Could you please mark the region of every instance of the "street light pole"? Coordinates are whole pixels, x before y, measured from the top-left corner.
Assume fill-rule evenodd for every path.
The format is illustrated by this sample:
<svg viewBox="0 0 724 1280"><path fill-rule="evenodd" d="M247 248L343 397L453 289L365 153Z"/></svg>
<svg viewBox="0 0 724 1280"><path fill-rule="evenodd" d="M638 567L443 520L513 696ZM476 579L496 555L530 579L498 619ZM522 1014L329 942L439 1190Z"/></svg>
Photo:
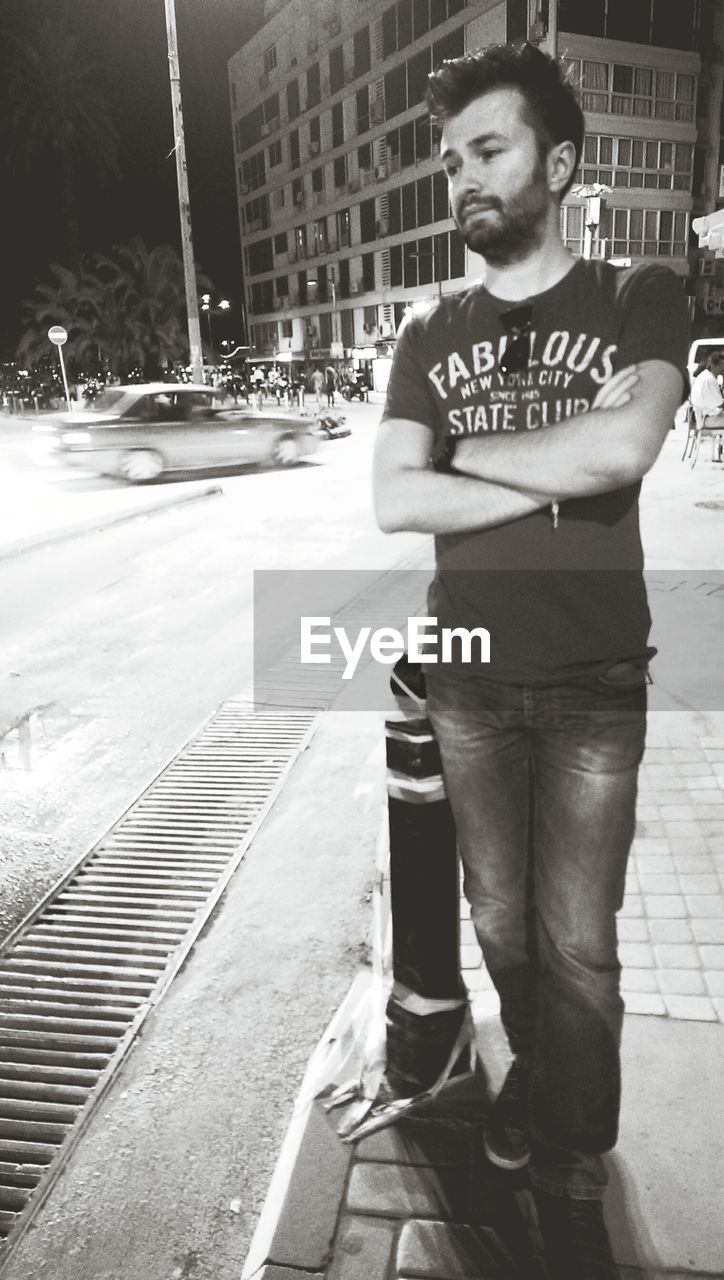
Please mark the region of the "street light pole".
<svg viewBox="0 0 724 1280"><path fill-rule="evenodd" d="M174 0L164 0L166 23L170 84L171 93L178 195L189 343L189 355L194 381L203 382L203 361L197 298L195 265L193 249L185 142L182 111L179 64Z"/></svg>

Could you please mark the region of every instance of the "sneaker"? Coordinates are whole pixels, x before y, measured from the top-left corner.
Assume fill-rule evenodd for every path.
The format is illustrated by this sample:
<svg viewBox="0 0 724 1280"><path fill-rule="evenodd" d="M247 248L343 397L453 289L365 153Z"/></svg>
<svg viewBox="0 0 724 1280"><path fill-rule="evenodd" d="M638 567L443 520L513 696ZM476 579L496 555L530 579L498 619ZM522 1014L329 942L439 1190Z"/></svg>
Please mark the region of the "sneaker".
<svg viewBox="0 0 724 1280"><path fill-rule="evenodd" d="M490 1162L499 1168L512 1171L523 1168L530 1160L530 1141L528 1119L528 1069L526 1064L516 1059L511 1066L499 1095L491 1107L486 1120L484 1135L484 1150Z"/></svg>
<svg viewBox="0 0 724 1280"><path fill-rule="evenodd" d="M600 1199L577 1199L551 1194L534 1189L534 1196L544 1249L544 1256L551 1280L620 1280L620 1273L615 1262L608 1233L603 1216L603 1207Z"/></svg>

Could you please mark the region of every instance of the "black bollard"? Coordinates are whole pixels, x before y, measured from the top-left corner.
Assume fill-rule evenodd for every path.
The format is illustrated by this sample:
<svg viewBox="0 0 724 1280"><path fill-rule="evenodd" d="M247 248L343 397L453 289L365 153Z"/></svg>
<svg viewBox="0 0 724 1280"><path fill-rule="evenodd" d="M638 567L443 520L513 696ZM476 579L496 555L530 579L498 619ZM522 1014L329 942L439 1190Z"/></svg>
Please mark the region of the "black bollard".
<svg viewBox="0 0 724 1280"><path fill-rule="evenodd" d="M393 971L394 985L387 1006L387 1084L397 1096L408 1097L432 1087L450 1064L450 1058L461 1036L467 1013L467 1000L460 969L458 861L454 820L445 794L438 749L425 710L424 676L421 667L403 658L394 667L391 685L400 709L386 720L387 775L389 820ZM463 1044L450 1074L466 1069L464 1060L470 1046Z"/></svg>

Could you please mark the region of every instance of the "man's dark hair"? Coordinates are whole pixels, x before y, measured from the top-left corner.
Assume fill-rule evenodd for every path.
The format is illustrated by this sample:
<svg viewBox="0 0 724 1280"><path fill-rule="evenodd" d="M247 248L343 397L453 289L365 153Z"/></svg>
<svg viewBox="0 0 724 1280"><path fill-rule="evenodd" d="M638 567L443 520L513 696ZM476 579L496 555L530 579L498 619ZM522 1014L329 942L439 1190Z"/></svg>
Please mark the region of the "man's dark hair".
<svg viewBox="0 0 724 1280"><path fill-rule="evenodd" d="M520 45L493 45L445 62L429 75L426 99L429 112L434 122L441 125L464 110L475 99L488 92L499 88L516 87L524 97L526 119L536 134L542 160L553 145L569 140L575 148L577 169L583 147L584 119L578 98L560 63L530 43ZM560 194L562 198L571 187L576 169Z"/></svg>

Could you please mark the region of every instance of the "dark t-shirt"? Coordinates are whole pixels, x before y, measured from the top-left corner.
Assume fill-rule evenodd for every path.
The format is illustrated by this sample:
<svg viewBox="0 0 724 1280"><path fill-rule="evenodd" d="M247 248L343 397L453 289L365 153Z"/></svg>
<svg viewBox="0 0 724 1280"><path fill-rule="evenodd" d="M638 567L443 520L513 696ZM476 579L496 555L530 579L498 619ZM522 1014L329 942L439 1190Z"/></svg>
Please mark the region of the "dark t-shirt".
<svg viewBox="0 0 724 1280"><path fill-rule="evenodd" d="M399 336L383 416L421 422L434 431L434 457L442 453L447 436L555 428L556 422L589 410L602 385L620 368L650 359L664 360L684 372L689 341L686 299L678 278L667 268L654 264L621 271L603 262L579 259L564 278L543 293L514 304L495 298L481 285L443 298L424 315L411 318ZM436 572L428 604L440 627L485 627L490 633L491 662L477 673L510 683L542 685L603 669L622 659L643 660L653 652L648 645L650 619L642 575L643 559L638 520L639 483L603 494L562 501L557 530L549 508L493 528L436 536ZM528 369L505 377L498 366L507 341L500 313L527 303L533 307Z"/></svg>

